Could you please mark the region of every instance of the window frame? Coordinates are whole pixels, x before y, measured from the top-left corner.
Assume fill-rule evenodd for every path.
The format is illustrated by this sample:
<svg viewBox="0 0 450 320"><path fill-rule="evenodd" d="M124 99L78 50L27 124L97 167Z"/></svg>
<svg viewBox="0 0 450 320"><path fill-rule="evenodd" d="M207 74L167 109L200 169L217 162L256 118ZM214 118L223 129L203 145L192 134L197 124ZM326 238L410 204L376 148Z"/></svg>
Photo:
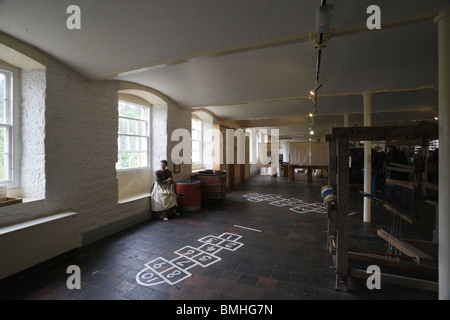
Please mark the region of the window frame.
<svg viewBox="0 0 450 320"><path fill-rule="evenodd" d="M150 155L151 145L151 107L143 104L127 100L128 99L120 98L118 100L117 112L118 110L118 121L117 154L116 171L119 173L124 172L147 171L151 169ZM146 162L145 166L141 166L124 168L118 168L121 153L144 153L144 150L133 150L121 151L121 137L131 137L146 138ZM121 116L119 112L120 103L123 103L147 109L147 119L141 119ZM129 125L128 121L132 121L143 122L145 126L146 135L137 134L129 133L120 133L120 119L125 119Z"/></svg>
<svg viewBox="0 0 450 320"><path fill-rule="evenodd" d="M0 72L5 75L6 85L5 108L7 108L6 114L9 120L4 123L0 123L0 127L3 127L7 129L7 149L5 153L8 154L8 169L7 167L8 178L0 181L0 186L7 186L8 189L16 189L20 187L20 160L21 156L20 135L20 92L21 90L20 69L7 64L5 64L0 61Z"/></svg>
<svg viewBox="0 0 450 320"><path fill-rule="evenodd" d="M192 161L192 165L198 167L204 166L203 165L203 121L199 118L193 116L191 120L191 137L192 155L191 159ZM196 162L193 160L193 151L194 153L193 143L194 141L198 141L199 145L199 160L200 161ZM198 133L199 138L198 140L194 139L194 133L193 135L194 129L194 121L198 121L199 123L199 135Z"/></svg>

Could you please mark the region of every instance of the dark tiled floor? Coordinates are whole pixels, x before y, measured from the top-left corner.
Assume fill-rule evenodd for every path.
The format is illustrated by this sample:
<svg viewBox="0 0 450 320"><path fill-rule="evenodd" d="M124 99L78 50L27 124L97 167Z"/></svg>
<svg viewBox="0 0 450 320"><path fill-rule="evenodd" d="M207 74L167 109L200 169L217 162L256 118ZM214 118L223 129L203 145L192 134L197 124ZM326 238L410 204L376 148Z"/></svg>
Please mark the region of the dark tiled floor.
<svg viewBox="0 0 450 320"><path fill-rule="evenodd" d="M332 262L326 243L327 218L325 214L316 212L297 213L286 207L271 206L268 201L252 202L243 196L252 193L280 195L284 198L297 198L309 203L321 202L320 191L321 186L327 184L327 180L315 178L313 183L307 183L305 175L297 174L297 180L293 182L282 177L254 176L248 181L227 191L226 201L204 203L201 210L194 212L186 212L181 217L167 221L152 220L80 249L74 254L61 257L51 264L27 271L26 275L15 281L2 282L0 298L19 300L303 300L416 299L437 299L437 294L401 286L384 285L381 290L368 290L363 280L349 278L349 293L334 291L335 278L330 269ZM145 268L145 264L160 257L170 261L178 256L173 252L187 246L197 248L203 244L197 240L209 235L218 236L224 233L230 233L242 236L237 241L244 245L234 251L225 250L215 253L221 260L206 267L196 266L188 270L191 276L175 284L165 282L152 286L143 286L137 282L136 275ZM350 242L356 245L366 244L370 247L384 246L382 242L369 235L380 225L390 226L392 215L374 208L372 212L373 224L361 223L362 199L352 199L352 208L356 213L350 217L353 232L359 235ZM78 265L81 269L81 290L69 290L66 285L67 275L66 268L70 265ZM429 230L422 227L419 231L428 236ZM256 229L260 232L240 227Z"/></svg>

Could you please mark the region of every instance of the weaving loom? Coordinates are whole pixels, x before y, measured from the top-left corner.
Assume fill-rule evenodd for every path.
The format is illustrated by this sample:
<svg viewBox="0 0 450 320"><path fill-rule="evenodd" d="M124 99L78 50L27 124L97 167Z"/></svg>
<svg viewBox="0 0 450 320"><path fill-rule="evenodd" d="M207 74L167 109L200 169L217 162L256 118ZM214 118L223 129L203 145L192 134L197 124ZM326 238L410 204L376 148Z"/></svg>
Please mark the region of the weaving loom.
<svg viewBox="0 0 450 320"><path fill-rule="evenodd" d="M332 135L328 135L326 139L329 143L330 152L328 186L323 187L321 191L322 198L327 205L328 227L328 245L334 264L331 268L336 274L336 290L347 292L347 284L349 276L366 279L367 275L366 269L354 267L366 264L373 264L382 266L383 270L394 270L393 273L381 273L382 279L387 282L417 288L433 291L437 291L437 269L432 257L415 247L409 242L399 238L403 230L402 221L406 221L410 224L420 222L419 205L423 199L422 192L422 183L423 173L427 171L424 165L427 154L429 141L438 137L438 125L429 124L409 126L334 128ZM350 154L349 145L349 140L358 141L385 141L389 144L398 141L403 144L418 143L424 153L420 154L413 166L403 165L393 162L387 163L386 170L387 177L383 194L366 194L362 192L354 193L350 192L350 185L349 158ZM386 252L373 252L369 250L349 248L349 228L350 196L369 197L376 203L393 214L390 233L380 228L375 233L386 242ZM407 277L396 272L415 271L415 276ZM404 180L399 176L389 175L392 171L400 172L408 177ZM429 246L437 246L437 242L418 241Z"/></svg>

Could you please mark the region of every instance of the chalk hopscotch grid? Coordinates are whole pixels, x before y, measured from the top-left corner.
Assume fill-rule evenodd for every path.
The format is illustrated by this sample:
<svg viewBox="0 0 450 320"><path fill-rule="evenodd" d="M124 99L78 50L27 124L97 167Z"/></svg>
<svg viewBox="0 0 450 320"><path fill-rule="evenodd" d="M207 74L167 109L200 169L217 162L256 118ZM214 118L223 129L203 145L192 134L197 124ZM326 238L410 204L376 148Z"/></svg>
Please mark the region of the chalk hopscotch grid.
<svg viewBox="0 0 450 320"><path fill-rule="evenodd" d="M318 213L327 213L326 206L322 203L317 202L313 203L307 203L302 200L294 198L284 198L280 195L274 194L268 194L253 193L242 196L248 199L246 201L255 202L260 202L267 201L271 205L281 207L290 207L290 210L299 213L315 212Z"/></svg>
<svg viewBox="0 0 450 320"><path fill-rule="evenodd" d="M237 242L242 236L230 233L224 233L217 237L209 235L197 240L203 244L196 248L191 246L185 246L173 252L179 257L169 260L159 257L145 264L146 268L140 271L136 276L137 283L144 286L151 286L163 283L167 283L173 285L184 280L192 275L188 270L196 266L207 267L222 260L221 258L215 255L222 250L234 251L243 246L243 243Z"/></svg>

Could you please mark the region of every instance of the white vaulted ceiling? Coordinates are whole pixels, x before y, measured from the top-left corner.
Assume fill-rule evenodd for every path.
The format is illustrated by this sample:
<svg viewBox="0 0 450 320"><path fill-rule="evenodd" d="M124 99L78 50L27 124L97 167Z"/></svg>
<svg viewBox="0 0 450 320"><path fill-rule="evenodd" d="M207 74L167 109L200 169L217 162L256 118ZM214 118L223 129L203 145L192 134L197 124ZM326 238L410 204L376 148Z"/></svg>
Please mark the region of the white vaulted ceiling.
<svg viewBox="0 0 450 320"><path fill-rule="evenodd" d="M233 121L244 127L279 126L294 126L288 132L290 137L300 137L307 133L312 104L308 92L315 87L317 52L308 34L315 31L315 13L321 0L126 0L39 0L0 0L0 31L30 44L55 57L92 80L118 79L142 84L162 93L184 108L210 110L220 119ZM343 125L343 113L349 113L351 123L360 123L363 118L363 92L372 92L372 125L433 121L437 108L438 67L437 63L438 31L433 19L439 11L450 5L449 0L388 0L376 1L354 0L328 0L334 7L331 36L322 52L319 76L320 87L315 123L326 131L330 127ZM377 4L381 8L382 30L369 30L366 26L367 6ZM69 30L66 26L67 6L77 4L81 10L81 30Z"/></svg>

